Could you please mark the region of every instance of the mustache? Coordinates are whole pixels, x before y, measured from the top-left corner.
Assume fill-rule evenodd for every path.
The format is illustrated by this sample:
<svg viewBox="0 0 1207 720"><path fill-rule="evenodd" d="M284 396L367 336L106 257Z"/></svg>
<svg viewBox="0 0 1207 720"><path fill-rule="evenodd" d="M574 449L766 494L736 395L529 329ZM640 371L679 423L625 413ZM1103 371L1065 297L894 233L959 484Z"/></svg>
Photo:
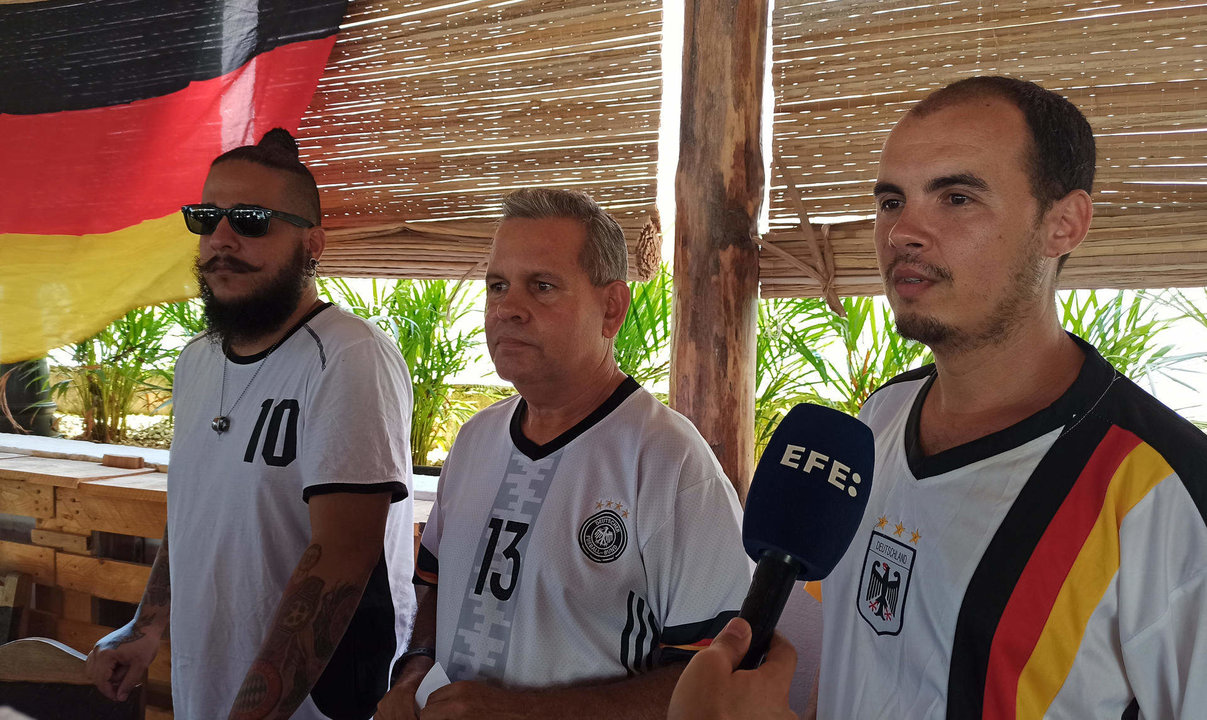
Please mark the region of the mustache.
<svg viewBox="0 0 1207 720"><path fill-rule="evenodd" d="M204 263L197 262L197 269L203 273L224 270L232 272L253 272L259 269L251 264L234 257L220 255L216 255Z"/></svg>
<svg viewBox="0 0 1207 720"><path fill-rule="evenodd" d="M951 281L952 277L951 272L945 268L919 260L916 254L897 255L884 271L883 277L886 282L891 282L894 271L899 265L908 265L918 270L927 276L936 280Z"/></svg>

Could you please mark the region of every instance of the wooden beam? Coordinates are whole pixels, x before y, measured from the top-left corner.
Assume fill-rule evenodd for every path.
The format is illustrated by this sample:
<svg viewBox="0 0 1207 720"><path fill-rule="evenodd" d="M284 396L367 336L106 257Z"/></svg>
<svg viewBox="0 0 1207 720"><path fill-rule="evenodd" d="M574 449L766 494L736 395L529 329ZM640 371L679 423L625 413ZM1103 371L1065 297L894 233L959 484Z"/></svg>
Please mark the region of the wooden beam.
<svg viewBox="0 0 1207 720"><path fill-rule="evenodd" d="M53 488L47 486L30 484L20 480L12 480L0 479L0 513L19 515L36 518L49 518L54 516L54 503Z"/></svg>
<svg viewBox="0 0 1207 720"><path fill-rule="evenodd" d="M59 552L56 558L56 574L59 586L66 590L72 590L103 598L136 604L140 601L150 573L150 566L76 555Z"/></svg>
<svg viewBox="0 0 1207 720"><path fill-rule="evenodd" d="M31 576L35 582L53 586L56 580L55 549L6 541L0 541L0 571L13 571L25 573Z"/></svg>
<svg viewBox="0 0 1207 720"><path fill-rule="evenodd" d="M765 185L761 138L762 108L768 13L767 0L688 0L685 8L680 150L676 180L676 220L674 310L670 404L695 423L743 499L753 471L754 390L758 287L757 223Z"/></svg>

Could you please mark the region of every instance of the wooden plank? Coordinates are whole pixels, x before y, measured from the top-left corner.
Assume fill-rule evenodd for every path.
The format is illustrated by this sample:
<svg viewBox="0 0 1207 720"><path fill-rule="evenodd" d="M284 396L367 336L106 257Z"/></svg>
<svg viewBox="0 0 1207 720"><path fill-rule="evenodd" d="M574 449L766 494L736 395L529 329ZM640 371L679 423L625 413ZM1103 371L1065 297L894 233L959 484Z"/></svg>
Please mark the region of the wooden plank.
<svg viewBox="0 0 1207 720"><path fill-rule="evenodd" d="M22 455L15 453L0 452L0 460L10 458L21 457Z"/></svg>
<svg viewBox="0 0 1207 720"><path fill-rule="evenodd" d="M58 616L62 615L62 590L56 586L40 583L36 583L34 587L34 606L39 611Z"/></svg>
<svg viewBox="0 0 1207 720"><path fill-rule="evenodd" d="M54 516L54 502L53 489L47 486L30 484L21 481L0 479L0 512L36 518L49 518Z"/></svg>
<svg viewBox="0 0 1207 720"><path fill-rule="evenodd" d="M34 544L58 549L77 554L92 554L92 534L77 534L45 529L35 529L31 533L31 539Z"/></svg>
<svg viewBox="0 0 1207 720"><path fill-rule="evenodd" d="M167 514L166 500L154 501L139 499L121 499L120 493L116 496L104 493L98 495L87 490L83 491L60 488L57 493L56 513L53 524L55 530L82 534L98 531L153 538L163 537ZM144 497L144 490L135 489L128 494L136 498Z"/></svg>
<svg viewBox="0 0 1207 720"><path fill-rule="evenodd" d="M96 602L92 595L72 590L62 590L62 616L71 620L90 623L95 623L97 619Z"/></svg>
<svg viewBox="0 0 1207 720"><path fill-rule="evenodd" d="M129 455L103 454L101 464L106 467L120 468L125 469L141 469L145 467L144 459L141 456Z"/></svg>
<svg viewBox="0 0 1207 720"><path fill-rule="evenodd" d="M135 499L166 503L167 481L167 474L162 472L150 472L146 474L82 482L75 490L82 495L100 495L124 499Z"/></svg>
<svg viewBox="0 0 1207 720"><path fill-rule="evenodd" d="M55 567L55 550L48 548L5 541L0 541L0 571L16 571L26 573L33 577L35 582L53 586L56 580Z"/></svg>
<svg viewBox="0 0 1207 720"><path fill-rule="evenodd" d="M147 720L173 720L173 711L170 709L161 708L150 705L146 705L144 719Z"/></svg>
<svg viewBox="0 0 1207 720"><path fill-rule="evenodd" d="M104 598L132 603L139 603L150 574L150 566L84 556L79 556L66 553L57 553L56 574L59 586L67 590L74 590Z"/></svg>
<svg viewBox="0 0 1207 720"><path fill-rule="evenodd" d="M17 480L59 487L76 487L81 481L120 477L151 472L153 469L127 469L106 467L96 463L73 460L32 456L23 456L0 460L0 479Z"/></svg>

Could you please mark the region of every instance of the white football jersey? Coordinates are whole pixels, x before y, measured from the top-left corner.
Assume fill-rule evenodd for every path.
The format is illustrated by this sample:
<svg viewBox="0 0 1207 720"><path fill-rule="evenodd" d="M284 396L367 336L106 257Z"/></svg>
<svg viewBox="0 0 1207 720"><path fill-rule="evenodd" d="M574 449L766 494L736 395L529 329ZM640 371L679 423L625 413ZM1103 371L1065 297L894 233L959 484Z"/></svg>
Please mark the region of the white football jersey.
<svg viewBox="0 0 1207 720"><path fill-rule="evenodd" d="M919 451L918 430L922 402L935 376L932 365L900 376L873 394L860 415L875 432L877 447L873 488L861 528L836 570L823 582L823 631L819 718L1200 718L1207 700L1207 436L1121 376L1090 346L1078 340L1087 355L1079 377L1064 395L1047 408L1007 429L928 457Z"/></svg>
<svg viewBox="0 0 1207 720"><path fill-rule="evenodd" d="M520 432L525 404L520 397L509 398L479 413L462 428L443 468L437 499L423 536L416 579L438 586L436 655L453 680L492 679L513 687L537 687L623 677L647 670L707 644L739 608L750 580L751 565L742 549L737 495L699 432L684 417L666 407L630 378L593 414L549 444L537 447Z"/></svg>
<svg viewBox="0 0 1207 720"><path fill-rule="evenodd" d="M329 303L309 315L269 354L227 358L217 342L205 335L186 346L177 364L174 389L175 431L168 478L168 524L171 585L171 635L174 712L178 720L210 720L228 715L243 680L265 638L287 582L310 541L309 498L321 493L391 492L394 500L387 521L385 552L370 579L356 614L324 673L294 718L323 718L356 708L370 713L387 687L390 664L406 648L414 606L413 535L409 441L411 390L408 372L395 344L377 328ZM229 428L219 435L210 426L220 410L230 418ZM225 398L220 396L225 367Z"/></svg>

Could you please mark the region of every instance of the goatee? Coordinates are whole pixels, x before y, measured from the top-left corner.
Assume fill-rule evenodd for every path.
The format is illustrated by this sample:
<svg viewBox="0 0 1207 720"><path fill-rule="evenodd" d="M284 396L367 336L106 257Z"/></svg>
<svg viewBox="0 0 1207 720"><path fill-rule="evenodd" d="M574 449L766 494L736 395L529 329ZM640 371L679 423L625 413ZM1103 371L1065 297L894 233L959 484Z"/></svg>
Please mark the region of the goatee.
<svg viewBox="0 0 1207 720"><path fill-rule="evenodd" d="M290 261L274 275L255 288L250 295L230 301L218 300L205 280L204 273L220 267L243 272L254 270L252 266L237 259L223 256L215 256L203 265L198 263L195 267L209 333L216 336L224 346L255 340L278 330L297 309L306 286L308 255L305 247L300 243Z"/></svg>
<svg viewBox="0 0 1207 720"><path fill-rule="evenodd" d="M1008 287L980 323L970 328L961 328L943 322L935 317L903 309L896 313L896 332L903 337L923 343L932 350L939 349L949 353L964 353L1004 341L1031 315L1043 289L1044 262L1037 228L1032 232L1012 269ZM933 266L926 266L948 283L953 279L950 271ZM885 276L891 278L891 272Z"/></svg>

